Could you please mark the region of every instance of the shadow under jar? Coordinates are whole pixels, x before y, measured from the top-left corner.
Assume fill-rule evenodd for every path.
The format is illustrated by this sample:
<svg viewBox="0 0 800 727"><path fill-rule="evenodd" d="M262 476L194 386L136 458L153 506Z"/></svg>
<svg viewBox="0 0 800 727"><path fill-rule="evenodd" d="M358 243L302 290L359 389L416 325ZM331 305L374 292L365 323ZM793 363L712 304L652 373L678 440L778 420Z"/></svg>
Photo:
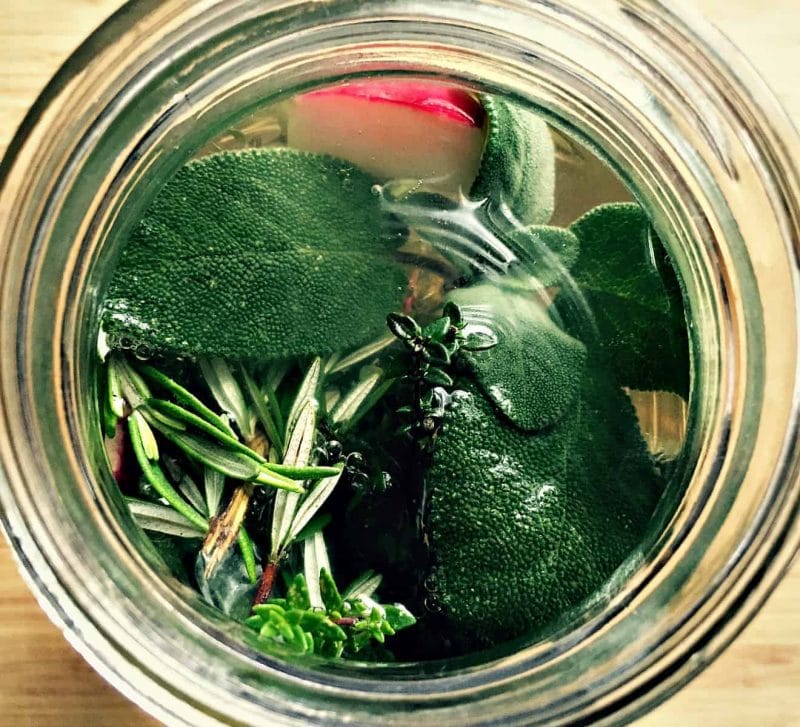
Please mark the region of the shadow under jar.
<svg viewBox="0 0 800 727"><path fill-rule="evenodd" d="M797 547L798 227L797 140L774 101L742 61L710 28L655 2L544 3L443 2L431 7L394 1L369 3L148 2L126 6L90 39L49 86L14 140L2 168L2 400L3 524L41 604L93 666L145 709L170 723L327 724L376 721L387 724L567 723L632 718L671 694L712 660L747 622L783 573ZM160 188L199 149L256 109L321 85L358 77L390 74L449 82L537 109L564 137L594 150L613 167L647 213L679 274L687 314L691 360L688 436L670 484L675 495L655 516L661 524L577 618L531 643L521 641L452 660L375 665L277 658L245 645L241 626L169 580L119 496L105 460L94 389L100 306L125 240Z"/></svg>

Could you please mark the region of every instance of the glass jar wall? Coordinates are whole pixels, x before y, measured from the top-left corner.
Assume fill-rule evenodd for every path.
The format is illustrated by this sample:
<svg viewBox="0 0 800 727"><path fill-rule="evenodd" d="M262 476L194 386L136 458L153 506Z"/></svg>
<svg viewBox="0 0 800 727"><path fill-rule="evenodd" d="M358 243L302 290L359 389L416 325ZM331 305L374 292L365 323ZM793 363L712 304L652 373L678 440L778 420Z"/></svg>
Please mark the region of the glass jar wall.
<svg viewBox="0 0 800 727"><path fill-rule="evenodd" d="M787 562L798 536L790 522L797 500L795 434L797 186L792 133L747 71L736 66L736 78L716 61L720 43L656 4L603 3L590 12L575 6L451 3L425 10L403 3L276 6L257 10L245 3L163 5L127 10L97 34L50 89L13 146L3 171L11 181L26 178L16 199L4 195L3 360L3 464L9 486L3 490L4 521L52 615L68 629L91 662L157 715L195 724L200 714L226 721L382 719L466 724L478 718L552 722L635 712L670 692L711 658L747 619ZM508 94L545 112L565 132L598 148L637 193L680 269L690 312L695 383L689 408L695 434L685 458L687 494L644 561L635 563L623 588L598 606L579 627L511 655L502 652L473 662L354 672L282 662L242 649L230 625L192 597L166 587L148 562L146 543L96 473L103 465L88 395L99 300L122 241L159 184L204 142L249 108L318 83L378 71L453 79L479 90ZM697 48L690 63L685 48Z"/></svg>

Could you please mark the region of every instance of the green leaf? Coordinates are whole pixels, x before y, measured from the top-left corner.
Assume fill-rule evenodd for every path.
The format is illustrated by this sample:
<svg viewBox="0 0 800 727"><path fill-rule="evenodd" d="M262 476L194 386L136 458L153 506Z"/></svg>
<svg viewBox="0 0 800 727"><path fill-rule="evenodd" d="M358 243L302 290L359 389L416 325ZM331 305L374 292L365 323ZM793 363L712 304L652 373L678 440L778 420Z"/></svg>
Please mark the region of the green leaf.
<svg viewBox="0 0 800 727"><path fill-rule="evenodd" d="M459 381L460 392L453 397L428 472L430 553L436 565L431 577L446 617L459 637L473 646L494 643L539 630L596 591L632 551L639 547L664 486L654 467L641 436L635 414L627 396L594 365L587 369L572 407L554 426L535 432L524 432L507 421L471 382Z"/></svg>
<svg viewBox="0 0 800 727"><path fill-rule="evenodd" d="M131 498L125 498L130 510L141 527L146 530L158 532L183 538L202 538L208 530L200 527L172 508L154 503Z"/></svg>
<svg viewBox="0 0 800 727"><path fill-rule="evenodd" d="M413 625L416 623L416 619L404 605L400 604L384 604L384 617L386 621L395 632Z"/></svg>
<svg viewBox="0 0 800 727"><path fill-rule="evenodd" d="M357 364L365 361L376 356L387 347L395 343L396 339L395 335L387 335L379 338L371 342L343 357L324 370L326 374L334 374L339 373Z"/></svg>
<svg viewBox="0 0 800 727"><path fill-rule="evenodd" d="M381 583L382 579L381 575L372 570L368 570L362 574L351 583L346 590L343 597L347 600L355 599L361 596L365 596L370 597L377 590Z"/></svg>
<svg viewBox="0 0 800 727"><path fill-rule="evenodd" d="M203 418L171 402L157 399L149 399L146 405L180 422L193 426L219 442L227 449L238 452L260 463L266 463L266 459L242 443L234 437L208 422Z"/></svg>
<svg viewBox="0 0 800 727"><path fill-rule="evenodd" d="M142 445L142 449L146 457L153 462L158 461L159 457L159 449L153 431L139 410L134 410L131 414L131 418L135 423Z"/></svg>
<svg viewBox="0 0 800 727"><path fill-rule="evenodd" d="M266 469L294 480L308 480L306 479L318 480L326 477L337 476L341 471L341 466L316 466L312 465L304 466L293 466L282 464L268 463L263 467Z"/></svg>
<svg viewBox="0 0 800 727"><path fill-rule="evenodd" d="M329 498L342 476L341 468L334 476L319 481L303 500L298 507L287 536L287 542L293 541L319 511L322 506Z"/></svg>
<svg viewBox="0 0 800 727"><path fill-rule="evenodd" d="M221 473L207 466L203 467L205 498L208 512L210 517L215 517L219 512L223 491L224 493L225 476Z"/></svg>
<svg viewBox="0 0 800 727"><path fill-rule="evenodd" d="M111 354L108 360L109 376L114 379L115 390L129 405L132 409L136 409L143 405L151 396L149 388L141 377L128 363L121 354Z"/></svg>
<svg viewBox="0 0 800 727"><path fill-rule="evenodd" d="M128 337L155 350L184 355L266 359L313 353L326 353L359 345L381 334L386 311L400 307L407 285L404 272L392 255L403 240L384 229L378 197L372 191L374 179L344 161L283 148L215 154L188 163L161 189L128 241L105 300L104 326L110 335Z"/></svg>
<svg viewBox="0 0 800 727"><path fill-rule="evenodd" d="M287 589L286 600L290 608L307 609L311 607L307 585L303 574L297 574Z"/></svg>
<svg viewBox="0 0 800 727"><path fill-rule="evenodd" d="M423 329L423 335L438 343L442 342L451 327L451 322L449 316L443 315L443 316L435 320Z"/></svg>
<svg viewBox="0 0 800 727"><path fill-rule="evenodd" d="M342 597L331 574L327 569L323 568L320 573L319 579L321 596L325 607L328 612L335 611L341 612L344 604Z"/></svg>
<svg viewBox="0 0 800 727"><path fill-rule="evenodd" d="M179 403L193 410L210 424L233 437L234 433L227 421L207 407L203 402L187 389L160 371L149 365L141 365L137 368L143 376L171 393Z"/></svg>
<svg viewBox="0 0 800 727"><path fill-rule="evenodd" d="M355 415L379 384L384 373L380 368L370 367L372 370L365 376L354 384L352 388L336 405L330 415L331 421L334 425L342 424L346 429L350 419Z"/></svg>
<svg viewBox="0 0 800 727"><path fill-rule="evenodd" d="M311 537L304 541L304 547L303 554L305 579L309 596L309 603L312 608L324 609L320 585L320 575L323 570L330 571L330 564L327 549L322 531L318 531Z"/></svg>
<svg viewBox="0 0 800 727"><path fill-rule="evenodd" d="M312 536L317 532L322 530L329 525L332 520L332 515L325 513L314 518L303 528L298 532L295 538L296 542L300 542Z"/></svg>
<svg viewBox="0 0 800 727"><path fill-rule="evenodd" d="M252 585L258 583L258 575L256 563L256 557L253 543L244 526L240 526L237 538L246 572L249 580Z"/></svg>
<svg viewBox="0 0 800 727"><path fill-rule="evenodd" d="M483 97L482 101L488 117L487 139L478 175L471 189L470 198L476 200L487 199L489 209L504 207L510 210L517 222L524 226L546 223L551 217L554 207L555 165L554 145L547 125L540 116L517 105L494 97Z"/></svg>
<svg viewBox="0 0 800 727"><path fill-rule="evenodd" d="M433 386L442 386L450 389L453 385L453 380L449 374L439 368L430 366L424 374L424 378L427 383Z"/></svg>
<svg viewBox="0 0 800 727"><path fill-rule="evenodd" d="M571 228L580 241L581 252L572 273L585 305L574 305L574 294L565 289L557 300L558 308L571 331L590 346L602 349L620 385L636 389L670 391L686 398L689 390L689 362L687 328L680 287L666 252L654 232L644 211L637 204L602 204L575 222Z"/></svg>
<svg viewBox="0 0 800 727"><path fill-rule="evenodd" d="M253 414L247 405L240 387L226 361L220 358L200 359L199 366L210 390L219 405L236 423L242 436L247 440L252 439L255 434L255 423Z"/></svg>
<svg viewBox="0 0 800 727"><path fill-rule="evenodd" d="M128 426L132 447L138 463L147 481L159 495L165 499L174 509L199 528L204 529L208 527L207 520L190 506L179 494L170 483L158 465L150 461L145 452L145 448L142 439L142 427L143 419L139 416L133 416L128 417Z"/></svg>
<svg viewBox="0 0 800 727"><path fill-rule="evenodd" d="M575 400L584 374L586 351L583 344L562 331L554 324L543 305L530 297L484 284L455 291L451 296L460 306L469 326L487 327L497 337L497 346L484 350L464 352L464 357L477 382L502 413L524 430L542 429L555 423L567 412Z"/></svg>
<svg viewBox="0 0 800 727"><path fill-rule="evenodd" d="M214 442L188 433L171 431L165 428L161 433L191 458L229 477L246 481L254 480L262 473L262 468L257 460L242 453L222 446Z"/></svg>
<svg viewBox="0 0 800 727"><path fill-rule="evenodd" d="M451 301L448 301L444 306L443 311L443 315L451 320L452 324L458 328L462 327L464 323L463 317L459 307Z"/></svg>
<svg viewBox="0 0 800 727"><path fill-rule="evenodd" d="M290 466L306 466L310 460L316 428L316 416L315 401L312 397L316 384L310 387L310 393L302 398L298 396L296 402L303 402L296 416L294 424L289 434L283 463ZM289 543L289 535L295 514L300 501L300 494L279 491L275 498L271 526L271 544L270 559L275 562ZM301 394L307 384L313 383L315 368L317 377L319 368L317 364L309 373L301 389Z"/></svg>
<svg viewBox="0 0 800 727"><path fill-rule="evenodd" d="M395 313L389 313L386 318L386 324L392 334L397 338L401 340L408 340L421 335L421 329L413 318L406 315Z"/></svg>
<svg viewBox="0 0 800 727"><path fill-rule="evenodd" d="M282 434L270 408L262 392L245 367L242 367L241 372L243 380L245 384L245 390L256 415L264 430L271 445L282 452L284 445Z"/></svg>

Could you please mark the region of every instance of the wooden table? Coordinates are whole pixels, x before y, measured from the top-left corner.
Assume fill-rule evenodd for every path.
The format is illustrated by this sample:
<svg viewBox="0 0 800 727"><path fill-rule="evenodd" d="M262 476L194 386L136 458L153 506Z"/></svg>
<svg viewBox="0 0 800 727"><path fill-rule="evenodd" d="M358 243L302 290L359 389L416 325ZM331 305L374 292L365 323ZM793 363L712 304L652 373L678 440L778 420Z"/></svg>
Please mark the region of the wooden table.
<svg viewBox="0 0 800 727"><path fill-rule="evenodd" d="M41 612L17 572L4 541L0 545L0 725L145 725L154 723L114 691L84 663ZM775 727L800 724L800 564L791 572L756 619L734 645L697 680L638 724L642 727L710 725ZM0 0L0 153L6 148L14 129L41 88L80 40L122 3L117 0ZM696 4L739 44L769 81L793 117L800 120L800 2L796 0L695 0Z"/></svg>

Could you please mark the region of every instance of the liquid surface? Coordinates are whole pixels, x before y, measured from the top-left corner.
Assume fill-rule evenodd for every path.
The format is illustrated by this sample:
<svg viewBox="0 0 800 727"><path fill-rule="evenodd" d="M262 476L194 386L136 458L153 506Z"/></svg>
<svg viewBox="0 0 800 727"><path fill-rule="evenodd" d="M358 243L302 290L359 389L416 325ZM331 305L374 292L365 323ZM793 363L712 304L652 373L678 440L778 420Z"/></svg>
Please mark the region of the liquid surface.
<svg viewBox="0 0 800 727"><path fill-rule="evenodd" d="M685 320L677 277L646 215L612 171L590 152L520 105L429 82L365 81L313 92L261 111L209 143L164 187L130 238L106 298L101 337L105 365L100 388L110 460L120 487L172 574L245 627L242 637L265 651L376 661L435 659L468 653L519 638L538 639L566 618L580 618L581 604L602 588L625 559L642 553L654 513L685 440L689 369Z"/></svg>

